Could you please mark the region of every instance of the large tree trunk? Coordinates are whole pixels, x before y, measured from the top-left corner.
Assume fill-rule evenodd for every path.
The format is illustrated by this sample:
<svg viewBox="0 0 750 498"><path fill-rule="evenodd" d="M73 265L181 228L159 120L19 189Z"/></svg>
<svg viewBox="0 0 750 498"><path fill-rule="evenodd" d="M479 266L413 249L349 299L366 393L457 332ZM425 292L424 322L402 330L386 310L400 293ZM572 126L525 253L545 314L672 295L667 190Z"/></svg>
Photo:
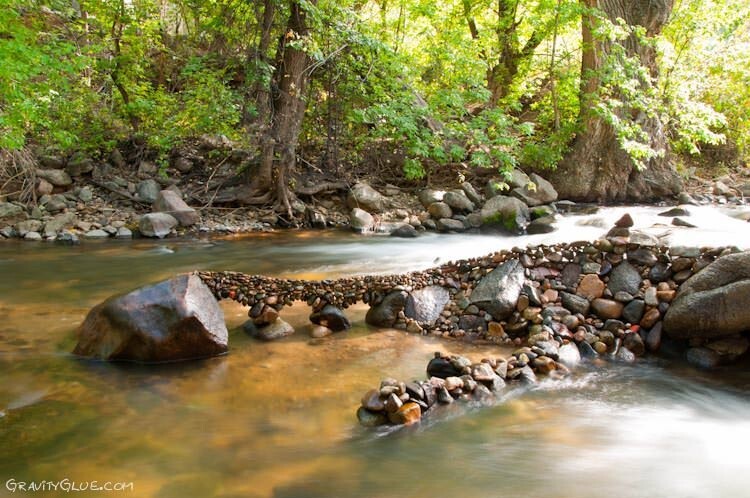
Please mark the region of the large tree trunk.
<svg viewBox="0 0 750 498"><path fill-rule="evenodd" d="M596 75L610 49L610 44L594 38L592 31L597 21L595 16L584 14L582 21L583 48L580 116L583 131L576 137L569 152L551 177L561 197L574 200L603 202L622 201L643 201L675 195L681 190L681 182L670 160L669 148L664 127L658 116L636 115L635 119L650 137L650 148L664 153L649 160L646 168L639 170L632 159L619 145L615 130L601 118L590 111L595 103L598 81ZM583 0L586 7L600 9L612 22L621 17L628 25L644 27L648 36L656 36L667 21L673 7L673 0ZM622 42L629 56L638 56L642 64L650 70L652 78L657 78L656 55L653 46L646 46L632 36Z"/></svg>
<svg viewBox="0 0 750 498"><path fill-rule="evenodd" d="M280 39L274 75L272 81L272 109L271 124L263 141L259 171L253 180L253 190L260 195L258 199L265 200L276 198L277 208L292 217L291 201L294 195L289 188L289 177L296 161L296 149L305 110L304 95L310 79L309 69L311 61L306 53L292 42L299 40L309 35L309 28L306 21L306 13L297 0L292 0L290 7L290 15L285 33ZM310 4L315 5L317 0L308 0ZM245 199L250 202L256 199Z"/></svg>

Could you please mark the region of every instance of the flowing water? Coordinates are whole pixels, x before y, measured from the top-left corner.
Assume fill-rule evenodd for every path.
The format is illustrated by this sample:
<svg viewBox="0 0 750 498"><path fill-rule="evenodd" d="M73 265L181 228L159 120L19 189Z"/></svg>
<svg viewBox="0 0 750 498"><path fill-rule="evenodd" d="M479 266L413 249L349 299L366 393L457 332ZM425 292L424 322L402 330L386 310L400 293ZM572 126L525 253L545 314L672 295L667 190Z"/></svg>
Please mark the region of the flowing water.
<svg viewBox="0 0 750 498"><path fill-rule="evenodd" d="M519 245L598 238L626 209L613 207L593 216L565 216L554 234L521 238L432 234L408 241L331 232L292 232L213 240L86 243L73 247L17 242L0 243L0 496L26 495L12 485L14 481L133 482L133 490L105 495L148 497L429 497L435 496L542 497L747 497L750 492L750 463L745 454L750 435L750 373L743 370L709 374L651 359L632 366L612 365L581 370L564 382L544 382L532 390L511 390L493 406L479 408L453 405L417 426L386 433L359 428L354 414L361 395L384 376L424 379L424 367L434 351L461 353L475 360L504 352L487 346L473 346L369 328L364 323L365 306L349 309L354 329L322 340L310 340L306 333L307 307L299 305L284 311L284 317L299 329L297 334L276 343L259 343L240 330L246 311L233 304L224 305L230 336L230 355L202 361L158 366L119 365L79 360L68 354L75 342L74 329L91 307L109 295L195 269L223 269L282 276L320 278L365 273L400 272ZM680 245L735 245L750 249L749 225L712 208L692 208L695 229L669 227L654 208L630 208L637 225L668 243ZM61 496L69 493L50 491L39 496Z"/></svg>

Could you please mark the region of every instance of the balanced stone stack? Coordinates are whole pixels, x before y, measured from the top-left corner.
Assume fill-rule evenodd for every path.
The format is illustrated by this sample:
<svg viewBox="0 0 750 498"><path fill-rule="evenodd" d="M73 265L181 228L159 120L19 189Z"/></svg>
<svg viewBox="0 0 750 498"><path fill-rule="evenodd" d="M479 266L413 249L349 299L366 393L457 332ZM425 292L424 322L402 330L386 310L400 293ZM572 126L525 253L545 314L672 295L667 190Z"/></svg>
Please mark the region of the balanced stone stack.
<svg viewBox="0 0 750 498"><path fill-rule="evenodd" d="M436 268L399 275L376 275L317 281L270 278L230 272L199 272L200 276L218 298L230 298L250 307L251 318L256 318L272 302L276 311L296 301L305 301L317 312L329 306L338 313L358 301L371 305L366 322L377 327L391 327L416 333L554 350L573 343L583 357L605 356L628 362L648 351L658 351L665 339L663 321L683 284L718 258L737 252L735 248L701 248L648 246L631 242L632 219L625 215L604 238L594 241L510 249L479 258L451 262ZM738 339L730 345L722 343L711 349L722 362L745 353L747 340L741 336L744 315L737 315L745 306L734 298L743 294L746 281L741 272L735 275L737 282L723 277L713 280L726 286L722 299L732 301L731 326L721 328L722 338ZM693 347L705 347L706 337L690 337ZM680 339L681 335L670 330L669 339ZM691 356L703 358L708 354L701 350ZM683 306L677 316L684 315L691 306ZM695 286L700 293L709 283ZM741 264L730 258L725 265Z"/></svg>
<svg viewBox="0 0 750 498"><path fill-rule="evenodd" d="M537 382L536 373L559 377L568 374L567 367L546 356L539 347L536 353L530 350L518 350L510 359L495 358L483 359L478 363L473 363L466 357L455 355L446 356L437 352L427 365L428 380L404 382L389 378L382 380L378 389L372 389L363 395L356 415L363 426L373 427L383 425L408 425L419 422L424 415L442 405L448 405L458 401L468 402L491 403L506 387L506 382L517 382L532 384Z"/></svg>

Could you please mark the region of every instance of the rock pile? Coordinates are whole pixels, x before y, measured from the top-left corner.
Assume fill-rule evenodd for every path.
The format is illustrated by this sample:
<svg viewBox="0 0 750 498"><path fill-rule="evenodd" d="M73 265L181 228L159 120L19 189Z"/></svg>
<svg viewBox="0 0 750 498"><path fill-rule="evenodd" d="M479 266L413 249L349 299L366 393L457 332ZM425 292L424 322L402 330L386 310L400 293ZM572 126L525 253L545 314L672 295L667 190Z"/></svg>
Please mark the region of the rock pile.
<svg viewBox="0 0 750 498"><path fill-rule="evenodd" d="M470 182L461 183L460 188L446 191L427 189L420 192L418 198L424 210L414 216L404 213L388 213L389 200L367 184L358 184L353 187L348 198L348 204L351 209L350 224L355 231L389 231L396 236L416 236L416 230L431 230L443 232L489 231L497 230L513 234L532 233L546 233L554 230L557 193L551 184L536 174L528 176L520 170L514 170L510 183L490 181L483 196ZM415 230L407 232L400 227L409 226Z"/></svg>
<svg viewBox="0 0 750 498"><path fill-rule="evenodd" d="M682 284L720 257L737 252L734 248L703 248L647 246L629 242L631 219L626 215L605 237L596 241L512 249L477 258L448 263L436 268L399 275L349 277L335 280L313 281L271 278L232 272L198 272L217 298L229 298L251 308L249 314L254 320L270 311L277 314L283 307L297 301L304 301L313 308L313 315L324 309L338 312L357 302L371 304L365 320L373 326L400 328L411 332L480 341L556 349L573 342L584 357L615 355L623 361L630 361L647 351L658 351L664 338L663 321ZM711 336L701 332L690 344L695 347L709 347ZM744 331L734 325L720 334L733 336ZM749 323L732 315L725 318L735 324ZM725 282L728 286L744 286L746 281L738 274L739 283ZM745 294L729 291L725 293L731 299ZM748 258L744 256L732 256L726 265L734 265L732 258ZM739 356L735 347L729 356ZM672 338L682 337L678 332Z"/></svg>
<svg viewBox="0 0 750 498"><path fill-rule="evenodd" d="M437 352L427 365L428 380L405 382L390 378L382 379L379 388L370 390L364 394L357 412L357 417L362 426L373 427L387 424L398 425L409 425L417 422L430 411L442 405L448 405L457 401L486 403L490 402L506 388L506 383L519 383L532 384L537 382L537 374L562 377L570 372L563 363L556 361L560 354L554 353L556 359L552 359L549 352L539 347L518 349L509 359L497 358L482 359L479 363L473 363L466 357L455 355L445 356Z"/></svg>

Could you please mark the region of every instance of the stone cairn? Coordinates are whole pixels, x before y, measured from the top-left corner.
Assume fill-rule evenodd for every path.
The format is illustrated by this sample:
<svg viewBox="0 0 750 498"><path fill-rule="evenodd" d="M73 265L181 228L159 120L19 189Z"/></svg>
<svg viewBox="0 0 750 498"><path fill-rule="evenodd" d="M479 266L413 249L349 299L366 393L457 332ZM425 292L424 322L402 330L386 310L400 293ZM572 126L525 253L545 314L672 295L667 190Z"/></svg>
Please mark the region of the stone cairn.
<svg viewBox="0 0 750 498"><path fill-rule="evenodd" d="M509 249L479 258L451 262L435 268L399 275L364 276L318 281L271 278L234 272L197 272L218 299L227 298L248 306L252 324L248 330L264 339L274 339L294 332L291 327L281 327L280 310L298 300L312 306L313 337L320 337L350 327L342 310L359 301L371 305L365 321L373 326L402 329L411 332L479 342L514 345L518 348L508 360L489 359L474 365L459 357L432 359L431 366L453 364L454 370L440 376L429 366L430 380L417 384L383 380L380 389L371 391L364 397L359 413L362 424L389 423L409 423L423 414L435 398L447 404L448 398L485 397L499 388L506 378L532 380L536 374L562 376L582 357L591 359L605 357L630 362L647 351L657 352L662 344L662 321L681 284L719 257L740 251L735 248L668 247L632 242L645 239L641 234L629 232L633 222L626 214L601 240ZM439 398L429 396L432 388ZM705 344L689 344L695 348Z"/></svg>

